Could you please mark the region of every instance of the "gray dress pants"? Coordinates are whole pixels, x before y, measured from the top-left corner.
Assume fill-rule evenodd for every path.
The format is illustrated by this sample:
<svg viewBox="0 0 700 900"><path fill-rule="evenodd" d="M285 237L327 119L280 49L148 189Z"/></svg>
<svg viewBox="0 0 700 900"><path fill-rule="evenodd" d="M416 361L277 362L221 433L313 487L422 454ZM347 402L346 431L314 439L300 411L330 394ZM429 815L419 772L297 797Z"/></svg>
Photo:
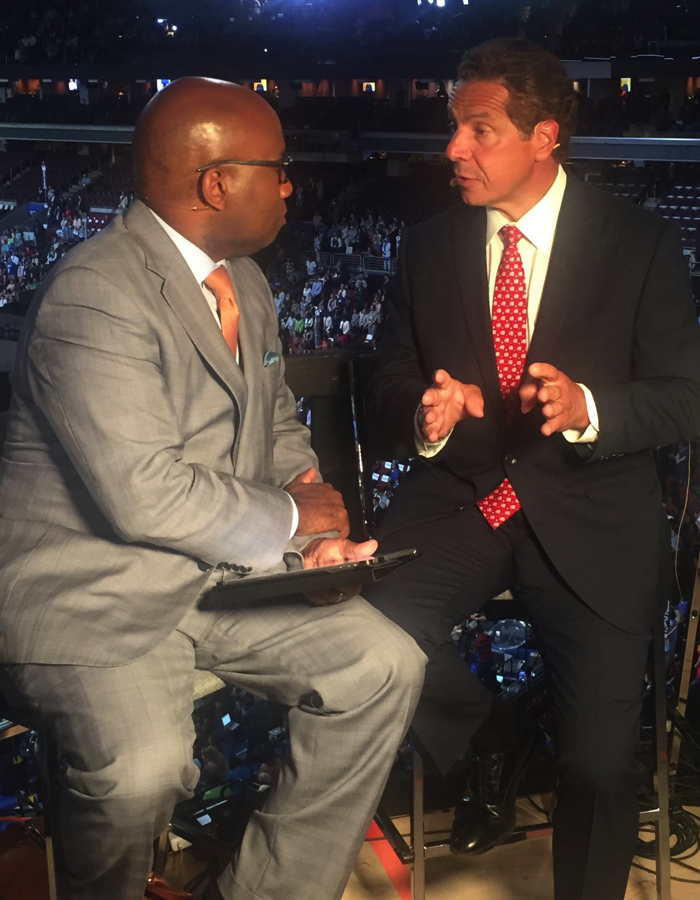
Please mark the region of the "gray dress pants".
<svg viewBox="0 0 700 900"><path fill-rule="evenodd" d="M4 667L21 700L54 727L69 767L62 778L61 839L69 875L69 900L140 900L152 861L152 841L167 826L174 804L191 796L200 774L193 762L192 692L195 668L208 670L254 694L288 705L291 753L263 810L252 815L234 872L230 867L219 879L219 890L229 900L335 900L340 897L384 786L397 748L409 725L421 688L426 658L413 639L358 597L337 606L278 605L232 612L189 612L172 635L142 658L118 668L24 664Z"/></svg>

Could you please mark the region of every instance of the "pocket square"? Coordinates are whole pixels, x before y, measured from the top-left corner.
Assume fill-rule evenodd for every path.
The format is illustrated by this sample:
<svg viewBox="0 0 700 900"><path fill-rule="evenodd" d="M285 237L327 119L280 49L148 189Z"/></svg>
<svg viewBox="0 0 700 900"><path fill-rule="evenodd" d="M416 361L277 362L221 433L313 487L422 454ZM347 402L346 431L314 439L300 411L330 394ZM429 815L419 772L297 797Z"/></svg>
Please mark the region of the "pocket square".
<svg viewBox="0 0 700 900"><path fill-rule="evenodd" d="M280 358L278 353L269 350L264 354L263 364L264 368L274 364L278 362Z"/></svg>

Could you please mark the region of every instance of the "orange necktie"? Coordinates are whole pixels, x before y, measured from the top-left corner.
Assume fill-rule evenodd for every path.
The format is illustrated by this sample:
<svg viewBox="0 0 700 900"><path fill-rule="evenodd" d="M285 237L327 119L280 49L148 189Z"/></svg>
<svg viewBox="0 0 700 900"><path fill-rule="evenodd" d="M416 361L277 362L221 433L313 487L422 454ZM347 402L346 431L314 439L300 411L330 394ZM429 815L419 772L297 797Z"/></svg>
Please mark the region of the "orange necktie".
<svg viewBox="0 0 700 900"><path fill-rule="evenodd" d="M210 289L216 297L222 334L235 358L237 350L239 319L240 315L238 306L236 302L234 290L226 267L222 265L211 272L204 282Z"/></svg>

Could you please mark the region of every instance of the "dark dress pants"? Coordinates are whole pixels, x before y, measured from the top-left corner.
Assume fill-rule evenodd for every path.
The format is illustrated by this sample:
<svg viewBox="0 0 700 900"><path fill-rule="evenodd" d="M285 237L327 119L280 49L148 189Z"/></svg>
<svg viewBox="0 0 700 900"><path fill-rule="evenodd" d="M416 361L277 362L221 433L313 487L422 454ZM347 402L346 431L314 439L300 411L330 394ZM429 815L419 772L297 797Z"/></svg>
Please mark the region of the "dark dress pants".
<svg viewBox="0 0 700 900"><path fill-rule="evenodd" d="M551 564L521 510L494 532L474 505L440 518L403 525L407 496L392 517L392 507L379 525L380 552L416 547L422 556L364 592L367 600L411 634L429 658L424 689L412 726L419 740L443 774L464 751L470 738L491 710L492 697L470 671L449 640L451 629L502 591L510 588L526 607L547 669L556 730L554 737L558 753L553 849L556 900L623 900L638 833L640 768L635 761L646 660L652 631L628 634L602 619L568 588Z"/></svg>

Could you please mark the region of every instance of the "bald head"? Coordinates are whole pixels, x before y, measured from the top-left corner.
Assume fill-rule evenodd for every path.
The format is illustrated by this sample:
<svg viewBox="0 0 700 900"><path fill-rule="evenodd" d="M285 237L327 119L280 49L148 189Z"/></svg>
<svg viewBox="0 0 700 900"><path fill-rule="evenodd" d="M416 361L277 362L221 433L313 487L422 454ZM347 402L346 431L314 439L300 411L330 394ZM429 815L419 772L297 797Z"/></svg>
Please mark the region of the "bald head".
<svg viewBox="0 0 700 900"><path fill-rule="evenodd" d="M196 185L198 167L220 159L241 158L241 148L263 130L279 127L278 118L265 101L249 89L228 82L198 77L186 77L175 82L156 95L148 104L138 119L134 135L133 150L139 192L154 201L170 198Z"/></svg>
<svg viewBox="0 0 700 900"><path fill-rule="evenodd" d="M148 104L138 119L133 140L133 150L139 196L167 222L199 246L214 240L216 247L208 246L202 249L220 251L218 244L224 221L235 204L238 184L244 186L261 171L277 180L276 170L234 166L211 169L202 174L196 169L218 161L237 159L278 160L284 148L281 126L275 113L264 100L251 90L229 82L199 77L186 77L175 82L157 94Z"/></svg>

